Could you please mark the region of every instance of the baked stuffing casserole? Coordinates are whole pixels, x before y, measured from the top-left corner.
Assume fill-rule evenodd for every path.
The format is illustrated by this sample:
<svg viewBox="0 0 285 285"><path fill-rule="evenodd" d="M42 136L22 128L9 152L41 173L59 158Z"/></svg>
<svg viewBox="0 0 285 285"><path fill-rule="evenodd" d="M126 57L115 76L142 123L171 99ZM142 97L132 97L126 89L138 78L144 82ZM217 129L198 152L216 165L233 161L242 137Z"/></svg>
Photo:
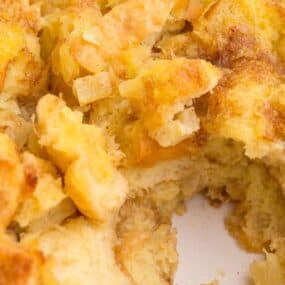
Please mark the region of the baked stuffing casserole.
<svg viewBox="0 0 285 285"><path fill-rule="evenodd" d="M263 253L264 259L253 263L249 269L253 285L285 285L285 13L285 2L280 0L36 0L0 0L0 231L0 285L172 285L178 262L175 230L170 222L173 214L183 214L185 201L200 191L213 203L218 204L231 200L236 207L225 222L228 230L247 251Z"/></svg>

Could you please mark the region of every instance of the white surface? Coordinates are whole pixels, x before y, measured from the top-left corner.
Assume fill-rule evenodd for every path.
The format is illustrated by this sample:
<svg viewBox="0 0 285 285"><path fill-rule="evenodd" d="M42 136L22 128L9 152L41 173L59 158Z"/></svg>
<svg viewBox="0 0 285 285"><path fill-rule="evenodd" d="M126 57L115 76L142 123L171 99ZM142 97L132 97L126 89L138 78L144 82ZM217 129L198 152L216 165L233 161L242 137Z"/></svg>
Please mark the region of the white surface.
<svg viewBox="0 0 285 285"><path fill-rule="evenodd" d="M202 196L197 196L188 202L187 207L187 213L181 217L174 217L174 224L178 232L178 239L179 265L174 285L200 285L214 280L218 280L220 285L248 285L248 268L251 261L260 257L256 255L247 253L239 247L237 243L228 233L224 225L224 218L231 209L231 205L224 205L219 208L212 208L209 204Z"/></svg>

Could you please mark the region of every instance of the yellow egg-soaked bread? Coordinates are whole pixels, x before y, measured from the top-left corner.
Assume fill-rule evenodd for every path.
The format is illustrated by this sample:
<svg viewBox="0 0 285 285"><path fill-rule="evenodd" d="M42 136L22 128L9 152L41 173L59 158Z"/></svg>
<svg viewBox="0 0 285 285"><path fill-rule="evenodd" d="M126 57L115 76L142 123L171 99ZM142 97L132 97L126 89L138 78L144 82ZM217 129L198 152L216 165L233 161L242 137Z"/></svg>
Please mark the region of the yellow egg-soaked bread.
<svg viewBox="0 0 285 285"><path fill-rule="evenodd" d="M40 16L36 7L24 4L24 1L1 1L0 6L0 27L1 31L0 44L0 92L7 93L19 97L30 97L39 95L41 91L45 90L46 74L40 55L40 47L38 33L41 27Z"/></svg>
<svg viewBox="0 0 285 285"><path fill-rule="evenodd" d="M172 214L183 214L186 200L201 191L214 205L230 200L235 204L234 211L226 218L225 225L244 250L264 254L264 259L253 262L248 271L254 285L285 285L285 123L284 79L285 69L285 5L283 0L51 0L0 0L0 265L0 285L107 285L111 284L134 285L172 285L179 260L176 248L176 232L171 222Z"/></svg>
<svg viewBox="0 0 285 285"><path fill-rule="evenodd" d="M113 165L111 158L105 149L105 139L100 129L95 126L82 123L82 114L67 107L63 100L55 96L47 95L41 98L37 107L38 123L37 130L40 135L40 144L45 146L51 158L55 163L64 173L65 192L71 197L74 202L85 215L92 219L108 223L113 214L117 212L124 201L128 190L127 182L121 174Z"/></svg>

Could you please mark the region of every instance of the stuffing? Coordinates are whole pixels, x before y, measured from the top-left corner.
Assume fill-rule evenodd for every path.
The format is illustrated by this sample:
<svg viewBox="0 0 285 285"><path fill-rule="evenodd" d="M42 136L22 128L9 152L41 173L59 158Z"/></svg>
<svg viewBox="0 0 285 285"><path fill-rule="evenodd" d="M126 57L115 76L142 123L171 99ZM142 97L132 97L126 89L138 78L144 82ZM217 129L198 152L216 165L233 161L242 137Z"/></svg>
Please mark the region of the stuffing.
<svg viewBox="0 0 285 285"><path fill-rule="evenodd" d="M266 285L271 283L278 285L284 284L285 280L284 269L283 271L285 258L284 251L285 247L284 246L284 238L282 238L274 241L274 242L271 246L270 252L266 252L266 259L261 261L255 261L251 266L251 273L254 281L256 285Z"/></svg>
<svg viewBox="0 0 285 285"><path fill-rule="evenodd" d="M176 267L177 261L177 256L175 248L175 241L176 243L175 235L167 225L162 225L152 232L142 231L144 232L132 232L125 234L117 251L117 257L123 268L131 277L134 284L165 285L173 283L172 277Z"/></svg>
<svg viewBox="0 0 285 285"><path fill-rule="evenodd" d="M285 196L285 126L284 77L285 65L285 7L282 0L50 0L0 0L0 260L0 285L76 285L81 284L172 285L178 262L176 247L176 234L171 222L173 214L184 214L186 201L201 191L214 206L230 200L234 202L234 209L226 219L225 224L230 234L248 251L264 254L264 259L256 261L249 267L253 285L285 285Z"/></svg>
<svg viewBox="0 0 285 285"><path fill-rule="evenodd" d="M266 170L263 166L257 165L253 165L247 168L249 178L249 182L245 194L245 198L237 206L233 214L229 217L227 222L229 229L234 236L238 238L245 247L250 250L260 252L263 248L267 246L270 241L284 236L285 224L282 218L284 211L284 206L285 200L278 184L268 175Z"/></svg>
<svg viewBox="0 0 285 285"><path fill-rule="evenodd" d="M160 0L150 1L130 0L116 6L109 12L105 14L98 26L83 32L83 39L90 43L97 45L101 49L105 49L106 55L107 57L113 54L115 55L118 51L126 49L133 45L138 45L144 42L152 42L154 37L157 37L161 31L161 29L169 14L173 5L172 1Z"/></svg>
<svg viewBox="0 0 285 285"><path fill-rule="evenodd" d="M281 135L277 128L280 123L281 127L283 121L270 115L274 112L274 108L271 103L274 95L282 83L280 75L274 71L272 67L263 61L249 60L243 61L239 64L225 77L221 83L209 97L209 105L208 116L206 126L209 132L233 139L244 143L247 156L254 158L260 158L275 150L282 148Z"/></svg>
<svg viewBox="0 0 285 285"><path fill-rule="evenodd" d="M159 284L164 285L172 282L173 274L177 265L178 259L176 251L176 239L174 230L172 229L170 220L171 214L167 216L164 212L160 212L152 197L146 195L138 198L128 200L120 211L119 221L117 227L117 231L119 239L119 243L116 248L116 254L118 262L122 265L123 270L130 276L134 284Z"/></svg>
<svg viewBox="0 0 285 285"><path fill-rule="evenodd" d="M284 35L283 15L284 11L282 7L282 1L268 1L260 0L252 1L248 0L234 1L220 0L218 1L212 1L213 3L205 9L201 16L196 19L193 23L194 29L194 34L198 36L207 46L210 52L214 53L219 52L223 49L228 40L229 31L234 28L246 28L249 34L252 33L260 45L267 50L277 52L279 49L279 42L283 39Z"/></svg>
<svg viewBox="0 0 285 285"><path fill-rule="evenodd" d="M164 60L157 60L147 65L142 70L137 78L121 83L119 89L121 96L130 99L136 111L137 116L141 119L150 137L158 142L160 146L167 147L175 145L190 137L195 132L199 129L199 121L192 106L192 100L199 97L213 89L217 84L222 75L220 70L205 61L193 60L182 59Z"/></svg>
<svg viewBox="0 0 285 285"><path fill-rule="evenodd" d="M23 168L20 161L20 157L17 151L14 142L6 135L0 132L0 149L1 147L0 156L0 177L1 181L0 194L0 232L3 232L12 220L12 219L21 200L24 190L24 181L25 181Z"/></svg>
<svg viewBox="0 0 285 285"><path fill-rule="evenodd" d="M38 122L37 129L40 136L40 143L45 146L52 159L65 173L65 191L81 211L90 218L103 222L107 222L112 214L116 213L124 201L128 190L127 182L113 164L111 158L105 150L105 140L102 132L100 128L82 123L82 114L67 107L63 100L51 95L47 95L40 100L37 108Z"/></svg>
<svg viewBox="0 0 285 285"><path fill-rule="evenodd" d="M213 138L204 143L203 147L199 149L193 154L189 154L189 158L185 157L177 160L163 161L152 166L138 166L125 169L123 172L129 183L130 193L139 193L143 190L148 190L150 189L155 198L157 189L169 189L164 191L166 196L173 186L172 182L175 182L181 190L182 199L190 198L196 193L207 188L210 192L207 194L215 200L215 188L219 192L226 187L227 192L230 193L231 198L235 200L239 200L243 198L248 182L247 173L246 169L250 163L243 153L243 146L233 141L222 139Z"/></svg>
<svg viewBox="0 0 285 285"><path fill-rule="evenodd" d="M64 193L61 178L57 176L57 172L53 165L48 161L43 160L25 151L22 156L22 160L26 181L27 192L25 200L18 209L15 218L14 216L14 221L18 223L21 228L34 228L36 224L43 223L42 227L48 227L51 220L56 220L56 224L60 223L65 218L73 214L76 210L72 204ZM56 208L62 213L60 218L54 214Z"/></svg>
<svg viewBox="0 0 285 285"><path fill-rule="evenodd" d="M28 6L24 8L16 1L8 2L10 1L1 1L0 8L0 28L2 32L0 40L0 92L7 93L21 98L39 95L44 89L45 91L46 76L40 55L40 46L37 34L39 27L39 16L36 10Z"/></svg>
<svg viewBox="0 0 285 285"><path fill-rule="evenodd" d="M90 123L100 126L109 137L113 137L118 144L124 155L120 163L122 165L152 165L156 162L172 159L183 156L185 152L188 148L196 149L203 139L198 132L194 134L190 141L180 143L178 146L173 147L163 148L155 141L150 138L140 120L136 119L136 113L127 98L123 98L119 96L116 96L111 98L107 98L94 103L90 112Z"/></svg>
<svg viewBox="0 0 285 285"><path fill-rule="evenodd" d="M11 285L38 285L40 278L39 269L41 265L42 259L40 253L23 248L9 240L5 238L1 237L0 248L0 284Z"/></svg>
<svg viewBox="0 0 285 285"><path fill-rule="evenodd" d="M148 46L152 46L155 40L160 34L163 25L172 7L172 1L161 0L149 1L132 0L117 5L103 16L95 9L79 13L79 18L74 12L60 17L53 21L57 26L47 26L47 33L51 33L53 29L62 30L62 19L66 19L70 23L67 34L71 33L70 37L61 41L56 45L52 54L52 69L55 75L63 79L65 85L72 85L73 80L81 76L87 72L93 74L104 71L110 63L119 77L125 77L130 71L130 64L134 65L141 57L140 52L132 52L132 50L142 44ZM134 60L129 59L125 63L126 53L134 57ZM48 34L45 38L49 39ZM117 66L117 62L121 63Z"/></svg>
<svg viewBox="0 0 285 285"><path fill-rule="evenodd" d="M191 60L184 58L178 58L171 60L156 60L145 64L137 77L122 82L119 86L119 95L95 103L91 111L90 121L103 127L108 134L114 137L126 155L123 164L153 164L158 161L176 158L185 154L188 150L193 151L203 142L203 134L199 132L200 127L199 120L192 105L194 100L212 90L218 84L223 72L205 61Z"/></svg>
<svg viewBox="0 0 285 285"><path fill-rule="evenodd" d="M26 235L21 243L41 251L45 260L41 272L42 284L46 285L53 284L62 284L66 285L77 284L84 284L89 285L93 284L104 285L114 284L123 285L133 285L131 281L120 269L115 259L113 249L115 238L113 231L109 226L96 226L91 222L82 218L78 218L69 221L65 224L46 231L37 236L31 235Z"/></svg>

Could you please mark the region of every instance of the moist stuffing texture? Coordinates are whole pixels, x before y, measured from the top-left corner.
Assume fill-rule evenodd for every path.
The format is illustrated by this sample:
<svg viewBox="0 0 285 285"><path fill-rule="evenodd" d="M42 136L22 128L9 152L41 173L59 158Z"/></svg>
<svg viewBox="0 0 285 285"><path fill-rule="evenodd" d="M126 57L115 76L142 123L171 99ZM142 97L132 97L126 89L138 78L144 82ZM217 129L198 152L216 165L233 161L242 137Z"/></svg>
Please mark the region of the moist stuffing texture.
<svg viewBox="0 0 285 285"><path fill-rule="evenodd" d="M171 222L172 214L183 214L185 201L201 191L215 206L231 200L235 208L225 221L228 231L245 250L263 254L264 258L251 264L249 269L252 285L285 285L285 4L284 0L0 0L0 285L172 285L179 260L176 248L176 232Z"/></svg>

